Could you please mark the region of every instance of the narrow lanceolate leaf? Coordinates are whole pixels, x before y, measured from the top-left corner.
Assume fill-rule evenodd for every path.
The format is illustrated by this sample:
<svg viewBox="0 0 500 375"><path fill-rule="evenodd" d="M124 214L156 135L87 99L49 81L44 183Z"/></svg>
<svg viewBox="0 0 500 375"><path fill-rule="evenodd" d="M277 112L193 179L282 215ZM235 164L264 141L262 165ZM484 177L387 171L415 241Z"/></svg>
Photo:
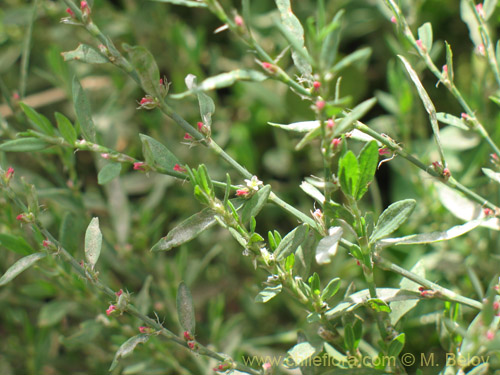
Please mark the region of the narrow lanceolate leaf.
<svg viewBox="0 0 500 375"><path fill-rule="evenodd" d="M341 21L345 10L339 10L334 17L328 27L328 32L323 42L321 52L320 58L320 62L324 70L326 71L330 69L335 61L337 56L340 39L341 31Z"/></svg>
<svg viewBox="0 0 500 375"><path fill-rule="evenodd" d="M418 299L414 300L396 301L390 303L391 312L390 315L391 324L396 325L399 320L406 314L410 311L418 304L419 300ZM408 279L403 277L400 282L399 285L402 290L407 290L419 292L420 285ZM412 268L410 271L415 274L425 278L425 267L420 259Z"/></svg>
<svg viewBox="0 0 500 375"><path fill-rule="evenodd" d="M158 98L162 98L162 93L160 87L160 75L158 67L153 56L145 47L139 46L132 47L127 45L125 48L129 55L131 62L135 69L139 77L143 90L148 94Z"/></svg>
<svg viewBox="0 0 500 375"><path fill-rule="evenodd" d="M0 233L0 247L4 247L11 251L15 252L22 255L27 255L33 252L33 250L23 237L19 236L15 236L10 234L4 233Z"/></svg>
<svg viewBox="0 0 500 375"><path fill-rule="evenodd" d="M39 252L40 253L35 253L22 258L12 265L5 273L0 279L0 287L8 283L16 277L22 272L29 268L39 260L45 257L48 254Z"/></svg>
<svg viewBox="0 0 500 375"><path fill-rule="evenodd" d="M369 58L371 56L372 50L369 46L358 50L348 55L343 58L337 63L336 63L332 69L332 71L337 72L348 67L352 65L365 63Z"/></svg>
<svg viewBox="0 0 500 375"><path fill-rule="evenodd" d="M206 93L197 90L196 78L197 77L189 73L185 80L188 89L192 91L196 91L200 109L200 115L203 122L205 126L210 127L211 125L212 114L215 112L215 105L213 100Z"/></svg>
<svg viewBox="0 0 500 375"><path fill-rule="evenodd" d="M72 124L69 119L65 116L58 112L56 112L55 115L56 120L59 131L62 136L70 145L74 145L75 142L77 138L77 135L75 130Z"/></svg>
<svg viewBox="0 0 500 375"><path fill-rule="evenodd" d="M99 52L98 50L91 46L84 44L80 44L77 49L72 51L64 52L62 54L64 61L70 61L74 60L86 63L97 64L101 64L109 62L108 58Z"/></svg>
<svg viewBox="0 0 500 375"><path fill-rule="evenodd" d="M321 122L317 121L304 121L300 122L297 122L289 124L281 124L269 122L267 123L272 126L278 127L285 130L290 131L302 133L306 133L314 129L319 128Z"/></svg>
<svg viewBox="0 0 500 375"><path fill-rule="evenodd" d="M359 181L357 191L355 195L357 200L361 199L368 189L369 184L371 183L374 177L375 173L378 163L378 147L377 142L371 141L363 148L358 158L359 166Z"/></svg>
<svg viewBox="0 0 500 375"><path fill-rule="evenodd" d="M118 163L112 162L107 164L106 164L100 171L98 175L98 184L103 185L107 184L108 183L120 175L120 174L122 167L121 163Z"/></svg>
<svg viewBox="0 0 500 375"><path fill-rule="evenodd" d="M372 98L363 102L358 105L350 112L343 118L341 119L334 129L334 136L336 137L348 131L350 126L352 125L361 118L374 106L376 102L376 98Z"/></svg>
<svg viewBox="0 0 500 375"><path fill-rule="evenodd" d="M436 114L436 116L438 121L449 125L454 126L463 130L469 130L469 127L465 124L463 120L457 117L447 113L441 112L440 112Z"/></svg>
<svg viewBox="0 0 500 375"><path fill-rule="evenodd" d="M93 269L100 255L102 244L102 234L99 227L99 219L96 217L94 217L87 228L85 235L85 258L90 265Z"/></svg>
<svg viewBox="0 0 500 375"><path fill-rule="evenodd" d="M412 213L416 205L416 201L412 199L407 199L396 202L390 205L380 216L373 232L370 238L370 244L390 234L399 228L409 217Z"/></svg>
<svg viewBox="0 0 500 375"><path fill-rule="evenodd" d="M177 309L179 320L181 326L184 331L188 331L191 335L195 336L195 315L193 301L191 293L189 289L184 282L181 282L178 288L176 301L177 305Z"/></svg>
<svg viewBox="0 0 500 375"><path fill-rule="evenodd" d="M245 203L241 212L241 219L244 224L249 221L251 217L256 217L262 209L266 203L270 194L271 190L271 185L266 185L260 189Z"/></svg>
<svg viewBox="0 0 500 375"><path fill-rule="evenodd" d="M304 30L298 18L293 14L290 0L275 0L277 6L280 12L281 17L281 21L285 30L287 30L286 37L292 45L293 50L292 52L292 56L295 65L302 75L309 76L313 70L307 58L308 54L304 44Z"/></svg>
<svg viewBox="0 0 500 375"><path fill-rule="evenodd" d="M293 254L305 239L308 231L308 226L304 224L297 227L286 235L282 240L274 252L274 256L277 261L280 261L288 257L292 252Z"/></svg>
<svg viewBox="0 0 500 375"><path fill-rule="evenodd" d="M487 20L489 19L494 12L497 6L498 0L485 0L483 4L484 19Z"/></svg>
<svg viewBox="0 0 500 375"><path fill-rule="evenodd" d="M11 152L27 152L38 151L43 150L51 146L51 145L42 140L38 138L30 137L22 138L7 141L1 144L0 145L0 151Z"/></svg>
<svg viewBox="0 0 500 375"><path fill-rule="evenodd" d="M75 76L73 80L73 85L72 89L73 101L75 109L76 116L80 125L84 138L92 142L96 142L96 130L91 115L91 109L89 101L79 81Z"/></svg>
<svg viewBox="0 0 500 375"><path fill-rule="evenodd" d="M417 89L418 93L425 108L429 115L430 120L432 129L434 134L435 141L437 145L441 160L444 166L445 164L445 160L440 139L439 132L439 126L437 120L437 116L435 108L430 98L422 84L417 74L411 66L409 62L402 56L398 55L405 67L411 79L415 85Z"/></svg>
<svg viewBox="0 0 500 375"><path fill-rule="evenodd" d="M454 77L453 60L453 55L451 47L448 43L449 42L445 42L446 48L446 62L448 79L452 82L454 81Z"/></svg>
<svg viewBox="0 0 500 375"><path fill-rule="evenodd" d="M308 342L301 342L293 347L287 352L290 357L291 361L286 361L287 365L291 367L298 366L302 363L302 364L307 363L307 360L317 354L317 349L312 345Z"/></svg>
<svg viewBox="0 0 500 375"><path fill-rule="evenodd" d="M53 125L51 123L45 116L39 113L34 109L26 104L21 102L19 104L21 108L25 114L28 118L30 122L35 128L35 129L40 130L45 133L49 135L53 135L55 134Z"/></svg>
<svg viewBox="0 0 500 375"><path fill-rule="evenodd" d="M331 262L331 258L336 254L339 240L341 239L344 230L340 227L332 227L328 229L329 235L321 239L318 244L316 250L315 257L316 261L319 265L328 264Z"/></svg>
<svg viewBox="0 0 500 375"><path fill-rule="evenodd" d="M276 286L269 286L264 289L261 291L259 293L255 298L255 302L260 303L266 303L280 293L282 289L282 285L280 284Z"/></svg>
<svg viewBox="0 0 500 375"><path fill-rule="evenodd" d="M167 236L163 238L155 244L151 250L154 251L161 251L170 250L197 237L200 234L207 229L211 227L216 223L215 217L215 212L208 208L205 209L193 215L182 222L169 232Z"/></svg>
<svg viewBox="0 0 500 375"><path fill-rule="evenodd" d="M175 165L179 163L177 157L166 147L161 143L154 139L144 134L140 134L140 138L142 143L143 150L143 154L147 164L153 167L159 167L164 169L167 171L173 171Z"/></svg>
<svg viewBox="0 0 500 375"><path fill-rule="evenodd" d="M138 344L148 342L150 335L146 334L140 334L130 338L122 344L116 353L112 363L108 371L114 370L117 366L120 359L125 357L131 354L134 350Z"/></svg>
<svg viewBox="0 0 500 375"><path fill-rule="evenodd" d="M420 234L416 234L398 238L390 238L377 241L375 246L382 248L389 246L391 246L421 244L431 243L449 240L460 236L474 229L482 224L484 220L474 220L464 224L453 227L445 231Z"/></svg>
<svg viewBox="0 0 500 375"><path fill-rule="evenodd" d="M426 49L427 52L430 52L432 47L433 39L432 25L428 22L427 22L421 26L418 30L418 34L419 38L422 42L422 44Z"/></svg>
<svg viewBox="0 0 500 375"><path fill-rule="evenodd" d="M338 278L333 278L323 290L321 294L321 298L323 301L327 301L331 298L337 293L339 289L341 284L341 280Z"/></svg>
<svg viewBox="0 0 500 375"><path fill-rule="evenodd" d="M188 7L207 7L206 3L197 1L189 0L153 0L159 2L169 3L177 5L180 5Z"/></svg>
<svg viewBox="0 0 500 375"><path fill-rule="evenodd" d="M339 180L341 188L344 194L354 197L357 191L359 184L359 177L360 173L358 161L356 157L353 152L349 150L339 161Z"/></svg>
<svg viewBox="0 0 500 375"><path fill-rule="evenodd" d="M500 183L500 173L499 173L487 168L482 168L483 173L487 176L492 180L498 183Z"/></svg>
<svg viewBox="0 0 500 375"><path fill-rule="evenodd" d="M316 201L322 205L325 203L325 198L323 194L321 191L311 184L309 182L303 181L300 186L301 189L307 194L311 197L315 199Z"/></svg>

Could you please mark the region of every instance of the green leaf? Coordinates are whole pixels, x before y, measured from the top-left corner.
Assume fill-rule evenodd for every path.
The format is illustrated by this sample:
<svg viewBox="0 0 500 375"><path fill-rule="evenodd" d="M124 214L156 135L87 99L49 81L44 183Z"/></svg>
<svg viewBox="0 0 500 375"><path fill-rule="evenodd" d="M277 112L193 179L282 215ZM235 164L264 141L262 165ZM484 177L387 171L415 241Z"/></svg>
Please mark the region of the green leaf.
<svg viewBox="0 0 500 375"><path fill-rule="evenodd" d="M94 217L87 228L85 235L85 256L87 261L90 265L92 269L94 268L100 255L102 244L102 234L99 227L99 217Z"/></svg>
<svg viewBox="0 0 500 375"><path fill-rule="evenodd" d="M407 199L396 202L390 205L380 216L373 232L370 238L370 244L381 238L386 236L392 233L400 227L409 217L412 213L416 205L416 201L412 199Z"/></svg>
<svg viewBox="0 0 500 375"><path fill-rule="evenodd" d="M372 107L376 104L377 100L376 98L372 98L362 102L358 105L335 125L334 132L334 137L337 137L342 134L349 130L348 128L354 123L364 116Z"/></svg>
<svg viewBox="0 0 500 375"><path fill-rule="evenodd" d="M140 133L140 137L142 145L143 154L147 164L151 166L156 168L158 167L162 168L166 171L173 171L175 164L178 164L179 162L175 155L169 150L163 144L148 136Z"/></svg>
<svg viewBox="0 0 500 375"><path fill-rule="evenodd" d="M356 351L356 342L352 325L353 324L347 323L344 328L344 338L345 346L346 350L352 353Z"/></svg>
<svg viewBox="0 0 500 375"><path fill-rule="evenodd" d="M467 131L469 130L469 127L465 124L463 120L457 117L447 113L440 112L436 114L436 116L438 121L461 129Z"/></svg>
<svg viewBox="0 0 500 375"><path fill-rule="evenodd" d="M241 212L241 219L242 223L247 223L251 217L256 217L262 209L267 202L268 199L271 192L271 185L266 185L259 189L244 205Z"/></svg>
<svg viewBox="0 0 500 375"><path fill-rule="evenodd" d="M339 242L343 234L343 229L340 227L331 227L328 231L328 235L320 240L316 248L315 256L316 262L320 265L328 264L331 262L331 258L336 254Z"/></svg>
<svg viewBox="0 0 500 375"><path fill-rule="evenodd" d="M112 363L108 371L114 370L117 366L120 359L130 355L138 344L148 342L150 335L146 334L140 334L130 338L122 344L116 353Z"/></svg>
<svg viewBox="0 0 500 375"><path fill-rule="evenodd" d="M255 302L260 303L266 303L280 293L282 289L282 285L280 283L279 285L273 286L269 286L264 289L261 291L259 293L255 298Z"/></svg>
<svg viewBox="0 0 500 375"><path fill-rule="evenodd" d="M417 74L413 69L408 61L402 56L398 54L398 56L403 63L410 77L417 89L417 91L426 110L428 112L436 144L437 145L441 160L444 165L444 155L440 138L439 133L439 126L437 120L437 116L435 108L430 98L422 84Z"/></svg>
<svg viewBox="0 0 500 375"><path fill-rule="evenodd" d="M286 235L281 241L276 249L273 254L276 260L280 261L284 259L297 250L297 249L305 239L308 231L308 226L304 224L297 227Z"/></svg>
<svg viewBox="0 0 500 375"><path fill-rule="evenodd" d="M360 170L358 188L356 194L356 200L360 200L368 189L369 185L373 180L378 163L378 147L377 142L371 141L363 148L358 158L359 166L359 172Z"/></svg>
<svg viewBox="0 0 500 375"><path fill-rule="evenodd" d="M60 322L70 311L74 310L77 306L74 302L62 301L51 301L51 302L44 304L40 310L38 317L38 326L42 327L46 327L54 325Z"/></svg>
<svg viewBox="0 0 500 375"><path fill-rule="evenodd" d="M111 163L106 164L100 171L98 175L98 184L103 185L107 184L108 183L114 179L119 176L122 168L122 164L120 163L111 162Z"/></svg>
<svg viewBox="0 0 500 375"><path fill-rule="evenodd" d="M389 345L388 352L388 356L392 358L397 358L403 349L405 344L405 335L406 334L402 333L392 339L391 343Z"/></svg>
<svg viewBox="0 0 500 375"><path fill-rule="evenodd" d="M306 133L311 131L312 130L319 128L321 122L317 121L300 121L302 122L298 122L287 124L280 124L276 123L268 122L269 125L280 128L285 130L290 131L301 133Z"/></svg>
<svg viewBox="0 0 500 375"><path fill-rule="evenodd" d="M36 129L40 130L44 133L49 135L53 135L55 134L53 125L51 123L45 116L39 113L34 109L24 103L20 102L19 104L21 108L32 124Z"/></svg>
<svg viewBox="0 0 500 375"><path fill-rule="evenodd" d="M23 237L13 235L5 233L0 233L0 246L3 246L9 250L22 255L26 255L31 254L33 250Z"/></svg>
<svg viewBox="0 0 500 375"><path fill-rule="evenodd" d="M322 205L325 203L325 199L324 195L320 192L321 191L308 182L304 181L303 181L300 186L300 187L303 191Z"/></svg>
<svg viewBox="0 0 500 375"><path fill-rule="evenodd" d="M62 54L64 61L71 61L73 60L93 64L101 64L109 62L108 58L99 52L98 50L91 46L84 44L80 44L77 49L72 51L64 52Z"/></svg>
<svg viewBox="0 0 500 375"><path fill-rule="evenodd" d="M193 337L195 334L195 315L193 301L191 293L189 289L184 282L181 282L178 288L176 301L177 305L177 310L180 324L183 330L189 332Z"/></svg>
<svg viewBox="0 0 500 375"><path fill-rule="evenodd" d="M449 42L445 42L446 50L446 60L447 72L449 80L452 82L454 81L454 76L453 59L453 55L451 47L448 43Z"/></svg>
<svg viewBox="0 0 500 375"><path fill-rule="evenodd" d="M187 0L152 0L154 1L168 3L189 7L198 7L202 8L207 7L206 3L197 1Z"/></svg>
<svg viewBox="0 0 500 375"><path fill-rule="evenodd" d="M285 271L288 272L292 270L294 266L295 262L295 255L292 253L286 258L285 263Z"/></svg>
<svg viewBox="0 0 500 375"><path fill-rule="evenodd" d="M292 360L294 365L298 366L302 363L306 362L310 358L317 354L317 349L312 345L308 342L302 342L289 349L288 354ZM286 360L285 363L291 367L290 361Z"/></svg>
<svg viewBox="0 0 500 375"><path fill-rule="evenodd" d="M353 152L349 150L339 161L339 179L341 188L343 193L352 197L355 197L355 194L358 188L360 171L358 161L356 157Z"/></svg>
<svg viewBox="0 0 500 375"><path fill-rule="evenodd" d="M310 76L312 71L311 62L312 60L308 53L304 43L304 30L298 18L293 14L290 0L275 0L275 1L280 13L282 25L281 30L286 39L289 41L292 47L292 58L295 65L302 75L306 76Z"/></svg>
<svg viewBox="0 0 500 375"><path fill-rule="evenodd" d="M418 34L419 38L422 42L422 44L425 48L427 52L430 52L432 48L433 38L432 26L431 23L427 22L421 26L418 30Z"/></svg>
<svg viewBox="0 0 500 375"><path fill-rule="evenodd" d="M320 293L320 280L319 276L315 271L312 276L309 279L309 284L311 288L311 290L314 294L319 295Z"/></svg>
<svg viewBox="0 0 500 375"><path fill-rule="evenodd" d="M487 168L482 168L483 173L487 176L492 180L498 183L500 183L500 173L499 173Z"/></svg>
<svg viewBox="0 0 500 375"><path fill-rule="evenodd" d="M191 216L182 222L170 231L166 237L164 237L153 246L151 250L154 251L159 251L170 250L197 237L200 234L207 229L211 227L216 223L215 217L215 212L208 208L206 208L201 211Z"/></svg>
<svg viewBox="0 0 500 375"><path fill-rule="evenodd" d="M301 150L304 146L321 135L321 129L322 128L318 127L309 131L300 141L296 146L295 149L297 151Z"/></svg>
<svg viewBox="0 0 500 375"><path fill-rule="evenodd" d="M355 64L359 64L364 62L370 58L372 51L371 47L366 47L355 51L355 52L351 53L343 58L337 63L335 65L332 69L333 72L338 72L350 66Z"/></svg>
<svg viewBox="0 0 500 375"><path fill-rule="evenodd" d="M72 93L76 116L80 125L82 133L84 138L92 142L96 142L96 129L91 116L92 113L89 101L79 81L76 76L73 78Z"/></svg>
<svg viewBox="0 0 500 375"><path fill-rule="evenodd" d="M341 282L340 278L333 278L323 290L321 296L321 300L325 301L326 302L335 296L339 289L341 284Z"/></svg>
<svg viewBox="0 0 500 375"><path fill-rule="evenodd" d="M483 4L484 19L487 20L489 19L494 12L497 6L498 0L485 0Z"/></svg>
<svg viewBox="0 0 500 375"><path fill-rule="evenodd" d="M340 10L340 11L336 13L334 17L330 23L327 27L328 32L324 40L322 45L320 58L320 62L322 66L322 70L326 71L329 70L335 61L337 56L340 39L341 31L341 21L344 14L344 10Z"/></svg>
<svg viewBox="0 0 500 375"><path fill-rule="evenodd" d="M29 268L39 260L43 258L48 254L40 252L39 253L35 253L27 256L20 259L11 266L4 274L0 279L0 286L6 285L8 283L16 277L22 272Z"/></svg>
<svg viewBox="0 0 500 375"><path fill-rule="evenodd" d="M11 152L27 152L38 151L43 150L51 146L51 145L42 140L38 138L30 137L22 138L7 141L1 144L0 145L0 151Z"/></svg>
<svg viewBox="0 0 500 375"><path fill-rule="evenodd" d="M376 248L382 248L390 246L409 245L432 243L449 240L460 236L474 229L482 224L485 220L479 219L471 221L459 226L455 226L445 231L440 231L428 233L410 235L404 237L383 239L376 242Z"/></svg>
<svg viewBox="0 0 500 375"><path fill-rule="evenodd" d="M377 312L381 312L390 313L391 309L388 304L384 301L378 298L371 298L366 301L367 305L372 309Z"/></svg>
<svg viewBox="0 0 500 375"><path fill-rule="evenodd" d="M414 300L397 301L389 303L390 309L391 307L390 320L392 325L395 326L400 319L417 305L420 299L416 299ZM399 285L402 290L412 290L420 293L419 289L420 285L404 277L400 281ZM413 273L425 279L425 269L421 260L420 260L409 270Z"/></svg>
<svg viewBox="0 0 500 375"><path fill-rule="evenodd" d="M68 118L62 114L56 111L55 116L59 130L62 136L70 145L74 145L76 141L77 137L76 131L75 130L72 124Z"/></svg>
<svg viewBox="0 0 500 375"><path fill-rule="evenodd" d="M202 121L204 125L210 128L212 121L212 115L215 111L215 105L213 100L208 95L201 91L197 90L196 80L196 76L189 74L185 79L188 89L192 91L196 91L200 109L200 114Z"/></svg>
<svg viewBox="0 0 500 375"><path fill-rule="evenodd" d="M163 97L160 87L160 75L158 67L152 54L143 46L136 46L132 47L125 44L125 49L128 53L132 64L138 74L141 86L146 93L158 99Z"/></svg>

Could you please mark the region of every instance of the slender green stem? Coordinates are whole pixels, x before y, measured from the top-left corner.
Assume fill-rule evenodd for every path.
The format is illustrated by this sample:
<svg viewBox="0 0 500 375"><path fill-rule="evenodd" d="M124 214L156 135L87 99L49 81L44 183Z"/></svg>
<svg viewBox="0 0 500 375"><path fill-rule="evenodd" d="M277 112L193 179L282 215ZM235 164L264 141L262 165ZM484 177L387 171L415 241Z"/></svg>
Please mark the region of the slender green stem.
<svg viewBox="0 0 500 375"><path fill-rule="evenodd" d="M37 12L39 0L34 0L32 12L28 27L25 36L21 61L20 76L19 95L21 99L25 97L27 82L29 64L31 49L31 43L33 30L33 26L36 19Z"/></svg>
<svg viewBox="0 0 500 375"><path fill-rule="evenodd" d="M439 293L434 294L434 298L437 298L455 302L462 304L481 310L483 305L477 301L460 295L450 290L432 282L424 278L401 267L400 267L376 254L374 254L373 259L375 263L379 268L397 273L404 277L417 283L428 289Z"/></svg>

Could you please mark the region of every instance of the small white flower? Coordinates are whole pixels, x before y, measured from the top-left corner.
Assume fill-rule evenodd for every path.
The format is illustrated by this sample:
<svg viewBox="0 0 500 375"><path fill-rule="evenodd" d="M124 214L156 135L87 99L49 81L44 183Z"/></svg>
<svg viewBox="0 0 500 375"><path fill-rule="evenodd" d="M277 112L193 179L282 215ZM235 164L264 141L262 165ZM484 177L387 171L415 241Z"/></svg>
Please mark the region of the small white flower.
<svg viewBox="0 0 500 375"><path fill-rule="evenodd" d="M263 182L258 179L257 176L252 176L252 178L250 180L246 179L244 180L248 188L257 191L259 190L259 186L263 185Z"/></svg>

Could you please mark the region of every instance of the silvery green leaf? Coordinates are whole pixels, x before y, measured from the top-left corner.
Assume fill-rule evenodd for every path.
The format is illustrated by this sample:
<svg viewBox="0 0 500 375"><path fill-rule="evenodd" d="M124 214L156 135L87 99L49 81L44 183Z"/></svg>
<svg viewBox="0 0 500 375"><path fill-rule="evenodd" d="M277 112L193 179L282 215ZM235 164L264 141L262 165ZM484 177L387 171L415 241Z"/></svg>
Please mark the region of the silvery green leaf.
<svg viewBox="0 0 500 375"><path fill-rule="evenodd" d="M497 6L498 0L485 0L483 4L484 19L487 20L489 19L494 12Z"/></svg>
<svg viewBox="0 0 500 375"><path fill-rule="evenodd" d="M73 79L72 90L73 100L76 116L80 125L81 130L85 139L95 143L96 140L96 129L94 123L92 119L92 113L89 101L79 81L76 76Z"/></svg>
<svg viewBox="0 0 500 375"><path fill-rule="evenodd" d="M426 48L427 52L430 52L432 47L433 39L432 25L428 22L425 22L420 28L419 26L418 33L419 38L422 42L422 45Z"/></svg>
<svg viewBox="0 0 500 375"><path fill-rule="evenodd" d="M344 230L340 227L332 227L328 231L329 235L321 239L318 244L316 250L315 258L317 263L321 265L330 263L332 257L336 254L339 240L341 239Z"/></svg>
<svg viewBox="0 0 500 375"><path fill-rule="evenodd" d="M206 3L200 1L188 0L152 0L154 1L168 3L189 7L207 7Z"/></svg>
<svg viewBox="0 0 500 375"><path fill-rule="evenodd" d="M340 135L349 130L348 128L366 114L377 102L376 98L373 98L366 100L359 104L348 113L347 112L346 116L339 121L334 128L334 136L336 137Z"/></svg>
<svg viewBox="0 0 500 375"><path fill-rule="evenodd" d="M269 286L259 292L255 299L255 302L260 303L266 303L280 293L282 289L282 285L280 283L279 285L273 286Z"/></svg>
<svg viewBox="0 0 500 375"><path fill-rule="evenodd" d="M215 111L215 105L213 99L205 93L201 91L197 91L196 76L192 75L193 74L188 74L185 79L186 85L190 91L196 91L200 109L200 114L202 121L204 125L210 128L212 121L212 115Z"/></svg>
<svg viewBox="0 0 500 375"><path fill-rule="evenodd" d="M492 180L498 183L500 183L500 173L499 173L487 168L482 168L483 173L487 176Z"/></svg>
<svg viewBox="0 0 500 375"><path fill-rule="evenodd" d="M98 64L108 63L109 62L108 58L99 52L98 50L91 46L84 44L80 44L77 49L72 51L64 52L62 54L64 61L69 61L73 60L83 62L85 63Z"/></svg>
<svg viewBox="0 0 500 375"><path fill-rule="evenodd" d="M466 125L465 124L463 120L457 117L447 113L441 112L440 112L436 114L436 115L439 122L454 126L466 131L469 130L468 126Z"/></svg>
<svg viewBox="0 0 500 375"><path fill-rule="evenodd" d="M308 342L303 342L296 345L288 351L288 354L291 358L295 366L299 366L303 362L315 355L317 353L317 349L312 345ZM290 361L286 361L287 364Z"/></svg>
<svg viewBox="0 0 500 375"><path fill-rule="evenodd" d="M399 228L409 217L413 211L416 205L416 201L412 199L407 199L396 202L392 204L380 215L375 228L370 237L370 243L377 241L377 240L390 234Z"/></svg>
<svg viewBox="0 0 500 375"><path fill-rule="evenodd" d="M179 285L176 299L179 321L183 330L188 332L194 336L195 332L195 314L193 301L191 293L189 289L185 283L181 282Z"/></svg>
<svg viewBox="0 0 500 375"><path fill-rule="evenodd" d="M300 187L303 191L314 199L320 204L324 204L325 200L324 196L316 187L309 183L305 181L303 181L300 186Z"/></svg>
<svg viewBox="0 0 500 375"><path fill-rule="evenodd" d="M314 129L319 128L320 124L319 121L301 121L303 122L298 122L287 124L280 124L276 123L268 122L269 125L283 129L289 131L293 131L301 133L306 133Z"/></svg>
<svg viewBox="0 0 500 375"><path fill-rule="evenodd" d="M8 283L16 277L22 272L29 268L39 260L43 258L48 254L40 252L39 253L35 253L27 256L20 259L11 266L4 274L0 279L0 287Z"/></svg>
<svg viewBox="0 0 500 375"><path fill-rule="evenodd" d="M286 235L281 241L276 249L273 254L276 260L279 261L284 259L290 255L291 253L295 253L297 249L305 239L308 231L308 225L304 224L297 227Z"/></svg>
<svg viewBox="0 0 500 375"><path fill-rule="evenodd" d="M112 363L109 369L110 372L115 369L120 359L130 355L138 344L148 342L150 335L146 334L140 334L130 338L122 344L116 353Z"/></svg>
<svg viewBox="0 0 500 375"><path fill-rule="evenodd" d="M472 230L481 225L485 221L480 219L471 221L459 226L455 226L445 231L440 231L420 234L416 234L398 238L390 238L377 241L375 246L378 248L382 248L390 246L424 244L445 241L458 237Z"/></svg>
<svg viewBox="0 0 500 375"><path fill-rule="evenodd" d="M85 235L85 256L87 261L93 269L100 255L102 244L102 234L99 227L99 217L94 217L87 228Z"/></svg>

